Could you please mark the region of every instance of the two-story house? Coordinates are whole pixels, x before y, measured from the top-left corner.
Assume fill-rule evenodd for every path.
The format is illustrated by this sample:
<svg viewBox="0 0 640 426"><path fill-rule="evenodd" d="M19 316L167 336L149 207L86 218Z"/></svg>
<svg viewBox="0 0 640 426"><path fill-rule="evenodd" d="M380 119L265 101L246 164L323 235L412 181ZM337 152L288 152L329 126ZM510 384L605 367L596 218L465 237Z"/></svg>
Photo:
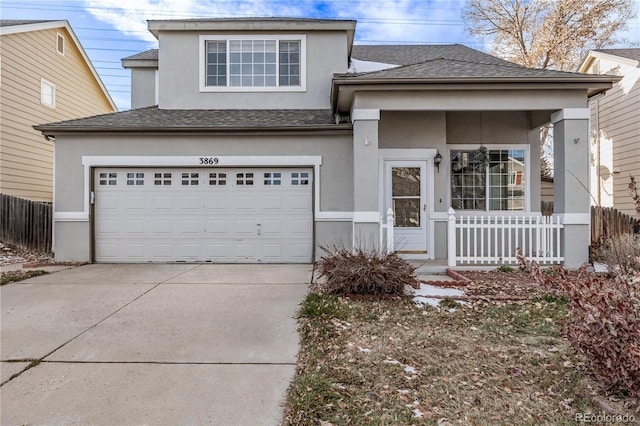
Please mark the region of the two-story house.
<svg viewBox="0 0 640 426"><path fill-rule="evenodd" d="M595 202L604 207L614 207L622 212L635 217L636 213L632 198L628 192L629 178L630 174L640 180L640 48L630 48L628 49L605 49L590 51L580 68L580 72L618 75L622 77L613 89L591 99L589 103L590 111L590 133L592 149L591 160L591 189Z"/></svg>
<svg viewBox="0 0 640 426"><path fill-rule="evenodd" d="M117 108L68 22L63 21L0 20L0 41L2 56L0 64L0 193L38 201L51 202L53 198L54 158L52 142L44 139L32 126L39 123L66 120L87 116L115 112Z"/></svg>
<svg viewBox="0 0 640 426"><path fill-rule="evenodd" d="M588 180L588 98L609 89L617 77L528 69L461 45L354 45L355 20L243 18L149 21L148 28L159 40L159 49L124 58L123 65L132 72L132 104L135 110L37 126L46 137L55 137L57 178L55 222L56 256L59 260L111 262L310 262L321 254L320 245L377 246L391 233L380 226L390 208L394 218L392 246L406 257L464 261L461 249L475 246L478 252L501 250L500 261L512 261L515 246L525 246L527 254L545 253L537 244L545 241L560 249L565 266L574 267L587 260L589 240L589 196L583 187ZM563 232L552 237L528 226L540 217L540 125L554 122L555 158L555 210ZM479 218L472 233L461 228L465 215ZM482 221L499 217L513 219L511 228Z"/></svg>

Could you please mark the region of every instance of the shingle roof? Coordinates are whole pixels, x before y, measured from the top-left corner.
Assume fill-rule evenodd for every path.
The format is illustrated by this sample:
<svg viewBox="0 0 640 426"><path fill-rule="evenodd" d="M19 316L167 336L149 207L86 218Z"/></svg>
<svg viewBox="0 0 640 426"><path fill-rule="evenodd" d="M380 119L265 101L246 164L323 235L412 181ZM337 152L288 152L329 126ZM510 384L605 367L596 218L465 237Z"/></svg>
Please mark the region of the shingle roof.
<svg viewBox="0 0 640 426"><path fill-rule="evenodd" d="M0 20L0 27L4 27L20 25L24 25L41 23L46 22L54 22L54 20L8 20L4 19L6 20Z"/></svg>
<svg viewBox="0 0 640 426"><path fill-rule="evenodd" d="M629 48L625 49L603 49L595 50L598 52L614 55L634 60L640 61L640 48Z"/></svg>
<svg viewBox="0 0 640 426"><path fill-rule="evenodd" d="M158 60L158 49L149 49L149 50L142 52L123 58L122 57L123 62L125 60Z"/></svg>
<svg viewBox="0 0 640 426"><path fill-rule="evenodd" d="M490 79L495 78L517 79L526 78L592 78L583 74L577 73L528 68L458 44L452 45L355 45L353 51L352 58L368 61L399 65L398 67L375 71L359 73L340 74L336 76L356 80L379 79L388 80L399 79L417 79L444 80L454 78Z"/></svg>
<svg viewBox="0 0 640 426"><path fill-rule="evenodd" d="M339 76L357 79L439 79L462 78L539 78L562 77L581 77L581 74L550 70L533 69L524 67L504 61L500 63L492 63L443 58L426 60L422 62L383 70L362 73L343 74Z"/></svg>
<svg viewBox="0 0 640 426"><path fill-rule="evenodd" d="M193 131L197 130L206 131L218 130L225 131L235 130L304 129L333 128L337 129L344 128L345 124L337 125L332 110L302 110L292 109L270 110L175 110L161 109L154 106L115 113L34 126L35 129L45 132L66 131L129 131L170 130Z"/></svg>
<svg viewBox="0 0 640 426"><path fill-rule="evenodd" d="M451 45L354 45L352 53L353 59L399 65L408 65L434 59L454 59L487 63L506 64L511 64L511 63L496 57L459 44Z"/></svg>

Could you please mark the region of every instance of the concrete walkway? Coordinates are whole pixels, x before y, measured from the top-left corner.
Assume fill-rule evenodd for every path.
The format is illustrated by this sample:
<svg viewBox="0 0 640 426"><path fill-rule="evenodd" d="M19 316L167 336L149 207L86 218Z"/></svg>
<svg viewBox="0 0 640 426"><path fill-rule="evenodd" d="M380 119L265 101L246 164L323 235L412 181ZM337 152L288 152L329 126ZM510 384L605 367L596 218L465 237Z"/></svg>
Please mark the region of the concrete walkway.
<svg viewBox="0 0 640 426"><path fill-rule="evenodd" d="M281 420L284 397L295 370L298 341L295 315L307 291L311 273L308 265L88 265L1 286L1 425L41 424L118 425L149 424L158 425L203 424L230 425L277 425Z"/></svg>

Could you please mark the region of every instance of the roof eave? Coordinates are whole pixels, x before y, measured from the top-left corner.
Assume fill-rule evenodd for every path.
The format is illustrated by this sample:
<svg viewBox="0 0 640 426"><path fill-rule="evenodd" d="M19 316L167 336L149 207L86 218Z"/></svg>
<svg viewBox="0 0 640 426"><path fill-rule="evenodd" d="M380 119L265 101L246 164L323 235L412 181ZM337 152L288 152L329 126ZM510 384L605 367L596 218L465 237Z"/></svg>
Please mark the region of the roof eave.
<svg viewBox="0 0 640 426"><path fill-rule="evenodd" d="M514 90L520 85L530 84L570 85L575 89L583 89L587 91L587 97L590 98L608 90L616 83L621 80L622 76L600 75L585 75L578 78L572 77L556 78L526 78L522 77L506 78L502 77L498 78L432 78L428 79L422 78L409 78L405 79L389 78L383 79L365 78L333 77L330 97L333 110L337 112L341 87L358 86L371 86L373 90L384 91L386 86L395 90L402 85L413 85L412 90L418 90L417 85L422 85L425 90L435 89L439 86L445 87L452 85L495 85L502 84L513 85Z"/></svg>
<svg viewBox="0 0 640 426"><path fill-rule="evenodd" d="M273 126L267 127L263 126L249 127L138 127L82 126L57 126L39 125L33 126L34 129L41 132L45 137L54 137L61 134L94 133L131 133L135 134L146 133L250 133L279 132L338 131L350 130L353 126L349 123L341 124L319 125L279 126Z"/></svg>
<svg viewBox="0 0 640 426"><path fill-rule="evenodd" d="M132 68L153 68L158 69L158 60L146 59L139 60L133 59L134 60L123 59L122 64L123 68L131 69Z"/></svg>
<svg viewBox="0 0 640 426"><path fill-rule="evenodd" d="M596 51L590 50L586 57L579 68L579 72L585 72L591 65L595 59L603 59L634 67L640 67L640 61L609 53L605 52Z"/></svg>

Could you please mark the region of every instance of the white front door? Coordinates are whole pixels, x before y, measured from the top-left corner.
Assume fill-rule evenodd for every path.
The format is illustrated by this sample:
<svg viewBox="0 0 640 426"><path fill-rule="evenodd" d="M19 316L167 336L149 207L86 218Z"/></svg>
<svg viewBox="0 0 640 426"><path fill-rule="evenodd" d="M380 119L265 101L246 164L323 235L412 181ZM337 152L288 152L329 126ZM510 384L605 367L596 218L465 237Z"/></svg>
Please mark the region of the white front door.
<svg viewBox="0 0 640 426"><path fill-rule="evenodd" d="M427 221L426 184L426 161L386 161L385 173L386 179L386 201L387 205L385 209L391 208L394 214L394 247L397 252L414 257L427 257L427 233L428 225Z"/></svg>

